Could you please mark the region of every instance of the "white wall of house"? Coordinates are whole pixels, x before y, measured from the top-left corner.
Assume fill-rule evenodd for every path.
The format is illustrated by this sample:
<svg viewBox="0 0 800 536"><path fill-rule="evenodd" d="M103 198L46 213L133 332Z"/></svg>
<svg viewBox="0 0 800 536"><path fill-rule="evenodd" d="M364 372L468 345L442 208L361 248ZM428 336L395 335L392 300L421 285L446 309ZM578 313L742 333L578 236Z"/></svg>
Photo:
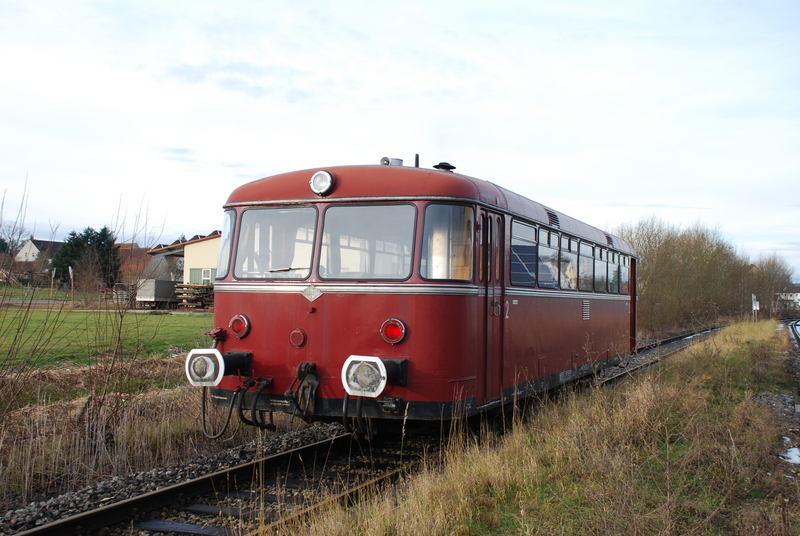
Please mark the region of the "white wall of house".
<svg viewBox="0 0 800 536"><path fill-rule="evenodd" d="M40 251L33 242L32 240L28 240L19 251L15 257L15 260L19 262L28 262L35 261L39 255Z"/></svg>
<svg viewBox="0 0 800 536"><path fill-rule="evenodd" d="M221 237L218 235L206 240L202 240L192 243L187 243L184 248L184 283L195 284L213 284L215 277Z"/></svg>

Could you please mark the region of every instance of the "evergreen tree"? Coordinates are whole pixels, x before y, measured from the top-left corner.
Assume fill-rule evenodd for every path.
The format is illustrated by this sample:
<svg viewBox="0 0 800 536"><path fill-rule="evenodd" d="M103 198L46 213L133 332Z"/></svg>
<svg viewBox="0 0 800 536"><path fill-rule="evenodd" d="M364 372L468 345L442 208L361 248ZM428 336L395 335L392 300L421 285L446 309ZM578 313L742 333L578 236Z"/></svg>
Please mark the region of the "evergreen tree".
<svg viewBox="0 0 800 536"><path fill-rule="evenodd" d="M80 276L85 280L94 279L104 286L112 289L120 274L119 246L115 245L115 235L105 226L98 231L88 226L81 234L71 231L53 260L52 265L60 279L65 282L69 282L69 268L72 267L75 272L80 272Z"/></svg>

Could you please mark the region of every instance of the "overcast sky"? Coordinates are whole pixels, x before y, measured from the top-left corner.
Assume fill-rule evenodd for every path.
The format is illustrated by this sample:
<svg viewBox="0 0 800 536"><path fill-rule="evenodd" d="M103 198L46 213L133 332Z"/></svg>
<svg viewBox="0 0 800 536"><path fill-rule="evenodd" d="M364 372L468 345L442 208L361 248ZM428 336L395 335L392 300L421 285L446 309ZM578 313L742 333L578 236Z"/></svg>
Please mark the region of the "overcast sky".
<svg viewBox="0 0 800 536"><path fill-rule="evenodd" d="M252 1L1 1L0 6L0 189L5 193L5 220L15 217L27 179L28 199L25 226L43 240L57 227L57 240L71 231L107 225L130 237L137 215L164 242L220 228L222 205L233 188L253 179L290 170L345 164L377 164L382 156L402 158L411 166L416 152L424 168L446 160L462 173L494 182L605 230L652 216L685 228L697 223L716 230L752 259L775 252L786 259L800 277L800 1L522 1L516 2Z"/></svg>

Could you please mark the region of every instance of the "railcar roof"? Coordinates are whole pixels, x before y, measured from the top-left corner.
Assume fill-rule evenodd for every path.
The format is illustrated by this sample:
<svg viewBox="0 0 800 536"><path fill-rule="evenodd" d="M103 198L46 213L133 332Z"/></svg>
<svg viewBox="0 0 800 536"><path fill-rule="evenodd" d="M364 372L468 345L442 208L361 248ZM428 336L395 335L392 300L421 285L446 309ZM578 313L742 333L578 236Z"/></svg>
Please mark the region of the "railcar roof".
<svg viewBox="0 0 800 536"><path fill-rule="evenodd" d="M231 206L285 202L299 203L332 202L347 200L368 200L372 198L435 198L472 200L550 227L555 227L568 234L589 240L601 245L610 245L608 239L613 242L613 249L633 255L632 247L624 240L499 186L487 181L448 171L400 166L366 165L362 166L340 166L310 169L280 174L256 180L236 188L230 195L225 206ZM334 188L328 196L320 197L312 192L309 182L313 174L324 170L334 175ZM553 224L553 215L559 224Z"/></svg>

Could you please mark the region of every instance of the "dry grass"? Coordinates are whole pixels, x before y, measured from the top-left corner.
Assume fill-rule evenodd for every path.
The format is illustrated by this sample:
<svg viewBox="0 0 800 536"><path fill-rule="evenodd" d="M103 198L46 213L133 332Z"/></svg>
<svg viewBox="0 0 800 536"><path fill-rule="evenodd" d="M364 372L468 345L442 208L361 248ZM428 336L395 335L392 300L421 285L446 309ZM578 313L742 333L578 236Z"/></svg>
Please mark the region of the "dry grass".
<svg viewBox="0 0 800 536"><path fill-rule="evenodd" d="M237 444L252 439L257 433L254 429L240 425L234 419L226 439L212 441L205 439L199 427L200 390L187 385L176 388L120 391L102 397L93 395L48 404L46 400L10 413L0 428L0 508L72 490L112 476L174 463L229 446L235 433ZM123 361L115 375L122 384L129 378L139 382L171 384L183 375L183 357L168 359L152 358ZM102 366L42 371L41 379L47 382L51 393L85 392L95 376L103 378L106 373ZM59 399L70 397L57 395Z"/></svg>
<svg viewBox="0 0 800 536"><path fill-rule="evenodd" d="M781 434L774 413L751 402L752 392L767 390L785 387L786 341L777 336L774 322L735 326L674 358L660 368L610 390L574 392L539 408L537 416L505 436L497 447L491 446L496 439L462 439L448 450L444 471L436 466L409 481L396 492L374 499L354 510L335 509L320 514L305 526L286 528L288 534L440 534L719 534L776 535L797 534L800 528L799 491L797 481L786 477L777 456Z"/></svg>

